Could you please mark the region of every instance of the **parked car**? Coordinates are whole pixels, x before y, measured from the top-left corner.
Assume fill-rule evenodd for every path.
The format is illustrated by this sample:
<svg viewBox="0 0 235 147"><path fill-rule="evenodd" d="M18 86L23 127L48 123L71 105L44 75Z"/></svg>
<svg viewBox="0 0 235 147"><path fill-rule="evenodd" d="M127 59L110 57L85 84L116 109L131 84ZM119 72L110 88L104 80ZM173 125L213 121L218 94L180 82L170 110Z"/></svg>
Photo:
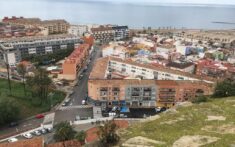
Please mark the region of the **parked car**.
<svg viewBox="0 0 235 147"><path fill-rule="evenodd" d="M42 134L46 134L47 132L48 131L44 128L43 128L40 130Z"/></svg>
<svg viewBox="0 0 235 147"><path fill-rule="evenodd" d="M52 132L53 130L53 128L51 127L45 128L47 131L48 132Z"/></svg>
<svg viewBox="0 0 235 147"><path fill-rule="evenodd" d="M28 139L31 139L33 137L31 133L26 133L22 135L24 137Z"/></svg>
<svg viewBox="0 0 235 147"><path fill-rule="evenodd" d="M19 140L16 138L12 138L8 139L8 141L9 143L16 142Z"/></svg>
<svg viewBox="0 0 235 147"><path fill-rule="evenodd" d="M36 136L40 136L41 134L42 133L38 130L37 130L33 132Z"/></svg>
<svg viewBox="0 0 235 147"><path fill-rule="evenodd" d="M75 121L81 120L80 116L78 114L75 118Z"/></svg>
<svg viewBox="0 0 235 147"><path fill-rule="evenodd" d="M34 117L38 119L44 118L44 115L43 114L39 114Z"/></svg>
<svg viewBox="0 0 235 147"><path fill-rule="evenodd" d="M65 101L65 103L69 103L70 102L70 98L67 98Z"/></svg>
<svg viewBox="0 0 235 147"><path fill-rule="evenodd" d="M118 106L114 106L112 109L112 112L115 112L119 110L119 107Z"/></svg>
<svg viewBox="0 0 235 147"><path fill-rule="evenodd" d="M156 112L163 112L167 110L167 108L165 107L157 107L156 110Z"/></svg>
<svg viewBox="0 0 235 147"><path fill-rule="evenodd" d="M67 105L67 103L65 101L63 104L62 102L62 107L68 106Z"/></svg>

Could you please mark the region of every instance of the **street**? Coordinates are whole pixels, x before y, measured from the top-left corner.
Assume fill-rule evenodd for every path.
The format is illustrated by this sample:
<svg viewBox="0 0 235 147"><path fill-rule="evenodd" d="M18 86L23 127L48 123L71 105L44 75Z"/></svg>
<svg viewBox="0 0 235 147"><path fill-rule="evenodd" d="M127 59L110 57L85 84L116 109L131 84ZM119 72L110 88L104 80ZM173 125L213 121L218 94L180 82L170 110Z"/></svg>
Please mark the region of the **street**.
<svg viewBox="0 0 235 147"><path fill-rule="evenodd" d="M88 64L86 72L80 73L83 75L82 79L78 80L78 85L73 88L73 92L74 92L71 96L71 101L72 105L80 105L82 104L82 100L84 100L86 98L88 90L88 81L90 73L91 72L93 67L96 60L101 56L102 50L97 47L94 47L94 52L92 54L90 58L91 58L90 63Z"/></svg>
<svg viewBox="0 0 235 147"><path fill-rule="evenodd" d="M83 100L87 97L88 85L88 81L90 73L97 58L98 59L101 55L101 51L98 47L94 47L94 50L88 58L88 60L91 59L89 63L88 65L87 63L87 69L85 72L81 72L80 75L82 74L83 76L78 82L72 89L73 93L71 94L69 98L71 99L69 105L64 107L60 106L60 108L56 110L55 109L55 113L54 124L58 124L59 122L66 121L71 122L69 121L74 121L76 116L80 116L82 118L93 118L93 107L91 106L86 106L82 105L82 100ZM21 122L19 122L19 125L15 127L9 128L2 128L0 132L4 132L4 134L10 134L14 135L18 133L19 132L26 131L31 129L36 128L41 124L43 123L43 119L39 119L31 118L33 119L28 119ZM84 68L86 65L82 67ZM83 69L80 70L83 71Z"/></svg>

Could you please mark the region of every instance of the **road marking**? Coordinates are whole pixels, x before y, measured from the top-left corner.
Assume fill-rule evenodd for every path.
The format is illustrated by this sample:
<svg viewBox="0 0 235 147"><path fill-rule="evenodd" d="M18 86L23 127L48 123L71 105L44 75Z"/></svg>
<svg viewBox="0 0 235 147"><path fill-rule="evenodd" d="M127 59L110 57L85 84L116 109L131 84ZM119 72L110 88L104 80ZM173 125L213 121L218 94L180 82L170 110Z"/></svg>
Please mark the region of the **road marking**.
<svg viewBox="0 0 235 147"><path fill-rule="evenodd" d="M62 110L66 110L74 109L81 108L79 109L86 108L91 108L94 106L88 105L74 105L76 106L72 106L62 107L58 109L64 111Z"/></svg>

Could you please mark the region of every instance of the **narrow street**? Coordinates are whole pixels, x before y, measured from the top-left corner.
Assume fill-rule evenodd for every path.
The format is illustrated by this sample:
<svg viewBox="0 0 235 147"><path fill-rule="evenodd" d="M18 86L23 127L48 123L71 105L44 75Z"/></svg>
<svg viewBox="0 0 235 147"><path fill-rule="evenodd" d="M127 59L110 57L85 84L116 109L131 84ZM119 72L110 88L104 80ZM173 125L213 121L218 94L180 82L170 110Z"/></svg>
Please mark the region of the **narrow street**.
<svg viewBox="0 0 235 147"><path fill-rule="evenodd" d="M86 71L81 73L83 76L83 78L79 80L75 87L73 87L73 94L70 96L71 100L69 105L65 107L61 107L61 109L56 110L55 113L54 124L56 124L63 121L74 121L76 116L78 116L78 115L83 118L93 118L93 107L90 107L82 106L82 100L86 98L87 96L88 86L87 88L89 76L95 62L101 55L101 51L98 47L94 47L94 51L93 52L89 58L91 59L88 65L87 64L87 69ZM18 126L10 128L2 128L0 132L4 132L4 134L10 134L14 135L18 132L25 131L35 128L39 127L43 122L43 119L37 119L32 117L31 119L25 120L20 122Z"/></svg>

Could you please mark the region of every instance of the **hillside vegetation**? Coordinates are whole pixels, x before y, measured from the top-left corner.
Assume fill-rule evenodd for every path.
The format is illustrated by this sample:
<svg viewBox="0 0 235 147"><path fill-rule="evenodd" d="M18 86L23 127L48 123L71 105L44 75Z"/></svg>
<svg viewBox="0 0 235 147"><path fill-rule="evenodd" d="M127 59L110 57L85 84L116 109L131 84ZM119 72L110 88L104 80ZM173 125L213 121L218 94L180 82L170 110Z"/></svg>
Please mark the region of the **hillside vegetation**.
<svg viewBox="0 0 235 147"><path fill-rule="evenodd" d="M198 104L193 104L189 103L185 105L177 106L177 109L172 109L162 114L154 120L135 124L126 130L123 130L119 132L122 137L122 141L121 142L122 146L159 146L166 147L164 146L182 147L186 146L191 147L201 146L210 147L219 147L230 146L235 145L235 97L228 97L230 98L215 99L211 99L207 102Z"/></svg>

